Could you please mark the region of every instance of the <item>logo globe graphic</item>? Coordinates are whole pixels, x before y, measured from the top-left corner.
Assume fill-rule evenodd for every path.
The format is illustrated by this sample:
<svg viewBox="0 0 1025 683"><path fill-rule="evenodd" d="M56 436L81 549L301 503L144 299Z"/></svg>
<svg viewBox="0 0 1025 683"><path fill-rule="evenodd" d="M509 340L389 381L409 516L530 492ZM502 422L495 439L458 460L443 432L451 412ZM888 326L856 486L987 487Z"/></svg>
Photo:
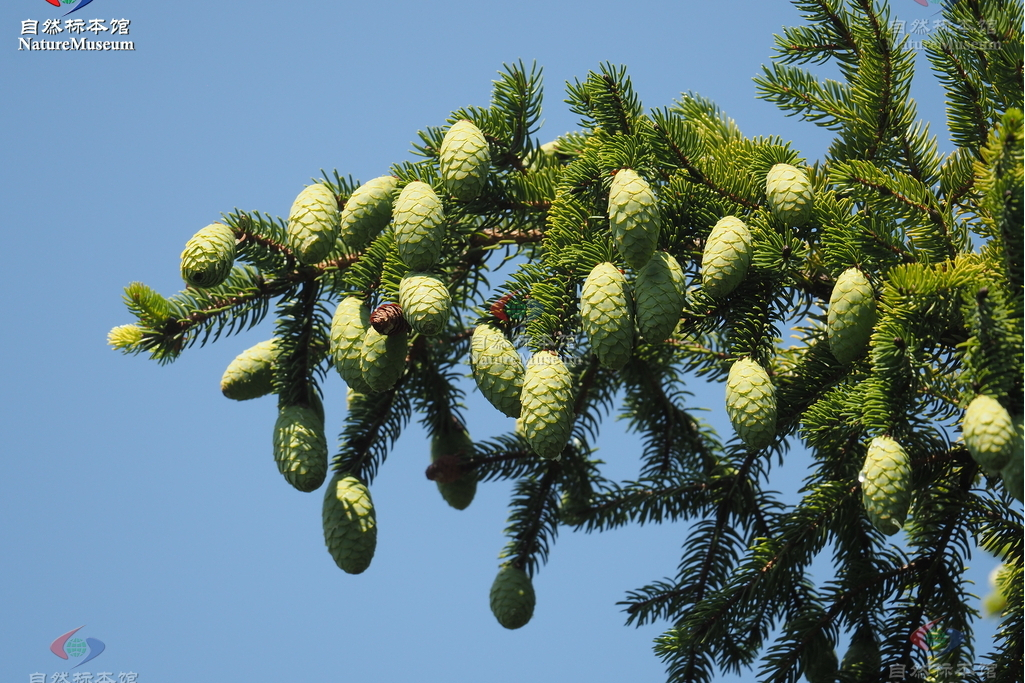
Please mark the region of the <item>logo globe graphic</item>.
<svg viewBox="0 0 1025 683"><path fill-rule="evenodd" d="M88 647L86 642L80 638L74 638L65 643L65 651L69 656L76 657L80 657L87 653Z"/></svg>

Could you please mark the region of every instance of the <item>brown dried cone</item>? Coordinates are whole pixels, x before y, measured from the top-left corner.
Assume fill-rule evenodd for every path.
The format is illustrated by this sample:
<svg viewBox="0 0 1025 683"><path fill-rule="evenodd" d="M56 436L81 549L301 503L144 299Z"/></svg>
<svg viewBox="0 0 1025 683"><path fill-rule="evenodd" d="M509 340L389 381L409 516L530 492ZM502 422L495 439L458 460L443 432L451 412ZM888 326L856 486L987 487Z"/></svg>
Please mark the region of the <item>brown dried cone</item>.
<svg viewBox="0 0 1025 683"><path fill-rule="evenodd" d="M431 457L432 465L428 468L427 477L435 481L444 500L452 507L461 511L470 505L475 495L478 480L476 471L467 466L467 461L473 454L473 443L465 429L454 419L452 429L444 433L439 432L433 436L431 446Z"/></svg>
<svg viewBox="0 0 1025 683"><path fill-rule="evenodd" d="M323 528L326 545L337 565L344 571L351 574L361 574L370 565L376 549L377 534L376 517L369 490L361 481L352 475L335 473L326 489L323 510Z"/></svg>
<svg viewBox="0 0 1025 683"><path fill-rule="evenodd" d="M410 326L405 319L401 308L399 304L389 303L380 306L370 314L370 325L378 332L383 335L391 336L404 333L410 331Z"/></svg>

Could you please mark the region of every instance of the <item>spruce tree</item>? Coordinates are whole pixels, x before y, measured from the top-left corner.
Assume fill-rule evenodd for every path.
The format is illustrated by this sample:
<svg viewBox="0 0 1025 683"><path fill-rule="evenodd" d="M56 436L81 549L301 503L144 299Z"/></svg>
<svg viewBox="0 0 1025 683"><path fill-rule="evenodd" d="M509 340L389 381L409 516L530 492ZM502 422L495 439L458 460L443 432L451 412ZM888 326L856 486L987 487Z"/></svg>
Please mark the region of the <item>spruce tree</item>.
<svg viewBox="0 0 1025 683"><path fill-rule="evenodd" d="M507 537L490 603L502 625L517 629L529 621L535 601L531 580L547 560L559 526L596 532L640 522L691 522L677 576L629 592L624 604L630 625L662 620L670 626L654 647L672 682L710 681L717 670L744 671L764 681L876 681L928 668L930 680L1023 680L1022 532L1023 297L1022 4L1014 0L943 2L944 25L924 45L948 99L947 126L956 150L944 156L909 95L915 53L891 26L888 7L874 0L794 0L806 22L777 36L774 63L755 79L759 97L836 134L823 159L810 161L780 137L748 138L715 104L692 93L660 109L644 109L623 67L606 64L567 87L567 101L582 129L540 145L541 71L518 63L501 71L489 106L455 110L445 124L420 131L416 161L398 163L365 185L333 172L300 189L288 220L236 209L190 239L182 256L183 291L166 298L139 282L125 288L125 302L137 321L110 331L111 346L168 364L185 351L274 318L273 340L243 353L224 376L225 395L237 400L276 395L275 456L287 481L303 492L325 486L325 543L343 571L367 570L376 542L372 481L415 411L435 442L427 475L460 510L470 504L479 481L514 480ZM977 546L1000 556L1001 624L994 644L975 643L962 569ZM637 435L638 477L624 482L606 480L593 456L604 418L614 406ZM470 366L478 389L502 413L519 418L515 432L480 442L468 435L462 376ZM683 402L691 376L724 382L733 434L716 435ZM815 463L796 502L781 501L771 483L786 450L807 447ZM344 424L324 424L320 385L335 370L350 387ZM925 650L914 637L931 618L966 636L959 648ZM494 290L485 273L510 258L520 265ZM810 563L823 552L833 557L832 576L810 575ZM839 80L823 79L801 66L830 62L839 67ZM780 341L787 327L801 335L794 345Z"/></svg>

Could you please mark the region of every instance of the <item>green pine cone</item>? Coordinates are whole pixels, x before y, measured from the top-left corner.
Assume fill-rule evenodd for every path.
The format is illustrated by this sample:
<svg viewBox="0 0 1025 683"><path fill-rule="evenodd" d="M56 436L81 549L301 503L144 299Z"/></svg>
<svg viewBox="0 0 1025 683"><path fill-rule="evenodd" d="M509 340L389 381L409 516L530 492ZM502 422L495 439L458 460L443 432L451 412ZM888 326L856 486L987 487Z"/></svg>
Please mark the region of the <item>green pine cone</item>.
<svg viewBox="0 0 1025 683"><path fill-rule="evenodd" d="M522 570L506 564L500 570L490 590L490 605L493 613L500 624L507 629L517 629L527 624L530 620L533 614L535 603L535 595L530 577Z"/></svg>
<svg viewBox="0 0 1025 683"><path fill-rule="evenodd" d="M362 361L362 349L367 330L370 329L369 311L360 297L348 296L340 302L333 316L330 332L330 351L336 370L349 387L360 393L366 393L370 390L363 378Z"/></svg>
<svg viewBox="0 0 1025 683"><path fill-rule="evenodd" d="M430 186L420 181L413 181L403 188L393 206L393 226L399 257L413 271L426 271L436 264L440 256L445 237L444 215L441 201Z"/></svg>
<svg viewBox="0 0 1025 683"><path fill-rule="evenodd" d="M373 558L376 547L377 536L376 517L369 490L360 480L353 476L335 473L326 489L323 510L323 527L326 546L338 567L349 574L359 574L366 570Z"/></svg>
<svg viewBox="0 0 1025 683"><path fill-rule="evenodd" d="M711 297L719 299L728 295L743 281L751 261L752 251L752 237L746 225L736 216L725 216L716 223L706 241L702 258L701 271L702 287Z"/></svg>
<svg viewBox="0 0 1025 683"><path fill-rule="evenodd" d="M448 289L443 282L434 275L423 273L410 273L402 278L399 287L399 303L404 317L414 331L427 336L437 335L445 329L450 315L451 299Z"/></svg>
<svg viewBox="0 0 1025 683"><path fill-rule="evenodd" d="M272 339L259 343L244 351L231 362L223 374L220 385L222 393L227 398L240 401L258 398L272 393L272 382L275 362L277 355L277 339Z"/></svg>
<svg viewBox="0 0 1025 683"><path fill-rule="evenodd" d="M903 448L893 439L885 436L873 438L869 446L864 464L859 476L862 488L862 499L867 516L876 529L886 535L893 535L903 527L910 505L911 468L909 458Z"/></svg>
<svg viewBox="0 0 1025 683"><path fill-rule="evenodd" d="M355 190L346 202L340 214L340 229L339 236L342 242L355 250L361 250L383 230L392 217L394 191L397 187L398 178L388 175L372 179Z"/></svg>
<svg viewBox="0 0 1025 683"><path fill-rule="evenodd" d="M769 445L775 436L777 412L775 389L766 371L756 362L749 358L742 358L734 363L730 370L726 385L726 406L729 418L737 434L749 448L757 450Z"/></svg>
<svg viewBox="0 0 1025 683"><path fill-rule="evenodd" d="M865 626L861 626L853 634L848 648L841 663L841 670L847 675L844 680L868 683L883 680L880 675L882 663L878 642L875 635L871 629Z"/></svg>
<svg viewBox="0 0 1025 683"><path fill-rule="evenodd" d="M236 240L233 230L227 225L220 223L214 223L197 232L187 243L181 255L181 276L188 285L199 288L208 288L216 286L224 282L230 274L236 254Z"/></svg>
<svg viewBox="0 0 1025 683"><path fill-rule="evenodd" d="M453 124L443 139L440 149L440 171L446 190L460 201L470 201L477 197L485 185L490 165L490 148L482 132L471 121L463 119Z"/></svg>
<svg viewBox="0 0 1025 683"><path fill-rule="evenodd" d="M823 632L820 630L815 632L806 646L802 658L804 666L804 675L809 683L835 683L838 667L838 659L834 648Z"/></svg>
<svg viewBox="0 0 1025 683"><path fill-rule="evenodd" d="M325 480L328 468L328 448L324 432L324 419L315 409L297 405L282 407L274 427L274 456L280 472L293 487L304 492L310 492L317 489Z"/></svg>
<svg viewBox="0 0 1025 683"><path fill-rule="evenodd" d="M366 332L361 350L361 364L363 380L371 392L385 391L393 386L404 373L407 347L407 332L385 336L377 332L373 327L369 327Z"/></svg>
<svg viewBox="0 0 1025 683"><path fill-rule="evenodd" d="M478 477L475 469L461 473L454 481L446 481L436 480L437 487L443 498L450 506L458 510L466 509L473 501L477 489ZM462 430L455 430L445 434L438 433L433 436L431 444L431 459L432 463L445 456L454 457L464 460L472 456L474 451L473 443L466 431Z"/></svg>
<svg viewBox="0 0 1025 683"><path fill-rule="evenodd" d="M614 175L609 194L608 211L612 232L618 251L626 262L635 270L643 268L653 254L658 242L661 224L661 216L656 197L649 185L637 172L631 169L621 169Z"/></svg>
<svg viewBox="0 0 1025 683"><path fill-rule="evenodd" d="M647 341L653 343L661 342L670 337L681 317L684 304L685 280L682 268L674 257L664 252L656 252L637 275L634 290L636 302L636 317L641 336Z"/></svg>
<svg viewBox="0 0 1025 683"><path fill-rule="evenodd" d="M1011 456L1008 462L1000 472L1003 483L1008 493L1017 500L1023 501L1023 469L1025 469L1025 461L1022 450L1022 437L1023 421L1021 416L1016 416L1013 421L1018 435L1018 445L1017 452Z"/></svg>
<svg viewBox="0 0 1025 683"><path fill-rule="evenodd" d="M965 412L962 424L962 428L965 444L974 459L986 471L992 473L1000 471L1014 457L1022 458L1022 443L1010 415L996 399L985 395L979 395L974 398Z"/></svg>
<svg viewBox="0 0 1025 683"><path fill-rule="evenodd" d="M842 363L848 364L862 354L867 345L876 321L875 299L873 288L862 272L856 268L849 268L838 277L830 297L827 322L828 340L830 349L834 357Z"/></svg>
<svg viewBox="0 0 1025 683"><path fill-rule="evenodd" d="M539 351L533 355L527 365L524 375L521 397L524 437L539 456L548 459L558 459L569 440L573 421L573 396L572 375L559 356L551 351Z"/></svg>
<svg viewBox="0 0 1025 683"><path fill-rule="evenodd" d="M339 214L336 196L328 186L319 183L307 187L297 196L290 209L287 228L287 244L301 264L314 264L322 261L336 245L339 234Z"/></svg>
<svg viewBox="0 0 1025 683"><path fill-rule="evenodd" d="M483 396L497 409L509 417L520 417L521 413L520 397L524 374L523 362L512 343L508 341L501 331L491 325L483 324L475 328L471 341L470 359L474 379Z"/></svg>
<svg viewBox="0 0 1025 683"><path fill-rule="evenodd" d="M590 342L592 349L603 366L618 371L628 362L632 354L633 340L633 303L625 276L611 263L605 262L595 266L583 283L580 300L580 313L583 329Z"/></svg>
<svg viewBox="0 0 1025 683"><path fill-rule="evenodd" d="M807 175L801 170L789 164L775 164L766 175L766 196L773 214L785 224L796 227L803 226L812 216L814 205L813 189Z"/></svg>

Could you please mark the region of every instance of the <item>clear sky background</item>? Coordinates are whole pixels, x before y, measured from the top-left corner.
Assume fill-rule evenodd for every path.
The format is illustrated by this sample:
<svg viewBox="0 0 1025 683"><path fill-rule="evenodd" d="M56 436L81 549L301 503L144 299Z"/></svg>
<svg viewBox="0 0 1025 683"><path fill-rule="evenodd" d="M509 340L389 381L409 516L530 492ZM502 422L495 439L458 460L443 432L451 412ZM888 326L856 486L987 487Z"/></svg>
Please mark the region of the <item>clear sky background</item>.
<svg viewBox="0 0 1025 683"><path fill-rule="evenodd" d="M107 651L78 671L137 672L139 683L230 681L403 681L452 683L662 681L665 674L650 645L668 624L627 629L619 602L627 591L675 573L687 526L634 527L596 536L563 531L535 582L537 607L531 624L515 632L500 628L487 607L511 491L508 483L481 485L472 507L460 513L448 507L423 472L430 459L422 430L414 423L393 451L372 488L380 529L376 558L366 574L351 577L338 570L323 546L320 493L299 494L278 476L271 453L274 398L236 404L219 395L219 376L236 353L270 336L269 324L205 348L194 348L169 367L108 349L106 331L131 319L120 300L123 286L137 279L168 295L181 289L178 256L190 235L235 207L285 216L295 196L323 168L368 181L407 157L418 128L442 124L454 108L489 103L491 81L504 63L536 60L546 70L544 142L577 127L564 102L564 84L607 61L626 65L646 107L662 107L687 90L713 99L750 135L780 134L812 161L825 153L829 132L788 117L756 98L752 78L772 56L772 34L798 21L797 11L784 0L484 3L461 0L370 2L236 2L96 0L73 17L129 20L135 52L19 52L21 22L62 16L43 0L6 0L0 4L0 160L5 314L0 337L0 411L4 472L0 480L0 681L23 682L36 672L73 671L47 649L54 638L75 627L107 644ZM608 477L632 478L638 470L636 439L612 421L600 446ZM922 60L915 97L948 152L941 92ZM511 430L512 422L473 395L468 402L472 437L483 438ZM707 406L707 420L728 435L721 387L695 386L694 406ZM938 3L891 0L896 19L938 19ZM325 387L328 422L339 427L344 415L344 386L334 374ZM797 451L771 487L795 492L808 464ZM979 553L969 576L982 584L996 560ZM980 625L982 651L994 624Z"/></svg>

